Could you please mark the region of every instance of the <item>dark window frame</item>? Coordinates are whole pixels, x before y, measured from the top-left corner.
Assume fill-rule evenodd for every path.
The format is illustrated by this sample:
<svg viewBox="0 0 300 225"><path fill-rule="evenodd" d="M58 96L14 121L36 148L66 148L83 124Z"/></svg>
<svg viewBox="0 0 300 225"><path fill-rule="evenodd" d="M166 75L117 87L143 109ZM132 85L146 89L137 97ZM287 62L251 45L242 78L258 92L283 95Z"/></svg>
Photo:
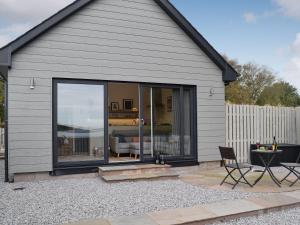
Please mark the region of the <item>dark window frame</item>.
<svg viewBox="0 0 300 225"><path fill-rule="evenodd" d="M109 111L107 86L109 82L118 83L136 83L139 85L140 111L140 119L143 115L143 111L141 106L143 87L180 88L180 99L183 100L183 90L188 88L190 91L190 107L191 119L190 123L191 131L191 155L170 156L166 157L167 163L188 163L198 163L197 146L198 141L197 130L197 104L196 85L165 84L161 83L140 82L136 82L105 80L78 79L70 78L60 78L52 77L52 133L53 165L53 170L69 169L94 168L103 165L122 165L129 164L150 163L155 161L155 158L143 158L143 141L140 141L140 146L141 154L140 161L116 162L109 162L108 123L108 115ZM68 162L58 162L57 133L57 83L81 84L102 85L104 86L104 137L104 160ZM184 115L182 107L180 111L181 125L181 140L183 139L183 127L182 125L184 121L183 117ZM141 137L143 138L143 130L141 124L139 127ZM181 141L181 152L184 151L183 141Z"/></svg>

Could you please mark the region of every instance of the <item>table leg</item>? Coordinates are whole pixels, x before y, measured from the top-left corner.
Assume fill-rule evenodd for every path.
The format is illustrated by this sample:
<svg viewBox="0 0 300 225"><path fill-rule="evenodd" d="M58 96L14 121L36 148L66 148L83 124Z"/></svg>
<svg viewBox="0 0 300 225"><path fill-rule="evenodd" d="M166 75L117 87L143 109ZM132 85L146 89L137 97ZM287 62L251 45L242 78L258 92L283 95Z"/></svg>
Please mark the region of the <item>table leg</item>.
<svg viewBox="0 0 300 225"><path fill-rule="evenodd" d="M275 176L272 171L270 167L269 166L267 170L270 175L271 178L274 182L275 183L280 187L281 187L281 183L280 182Z"/></svg>
<svg viewBox="0 0 300 225"><path fill-rule="evenodd" d="M273 173L270 168L270 165L274 159L276 155L274 154L269 160L269 157L267 162L266 163L262 155L259 155L259 159L260 159L265 168L261 175L258 178L254 183L253 186L259 182L262 178L266 172L268 172L270 176L274 183L280 187L280 183Z"/></svg>
<svg viewBox="0 0 300 225"><path fill-rule="evenodd" d="M253 186L257 184L262 178L266 172L267 171L266 166L265 168L262 172L260 176L256 179L253 185Z"/></svg>

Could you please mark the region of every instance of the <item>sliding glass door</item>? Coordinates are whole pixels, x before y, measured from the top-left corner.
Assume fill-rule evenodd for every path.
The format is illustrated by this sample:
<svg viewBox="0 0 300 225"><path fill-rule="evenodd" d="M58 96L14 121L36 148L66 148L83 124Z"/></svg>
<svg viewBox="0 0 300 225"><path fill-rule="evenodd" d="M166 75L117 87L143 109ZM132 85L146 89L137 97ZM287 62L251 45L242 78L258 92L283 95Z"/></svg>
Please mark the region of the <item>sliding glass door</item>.
<svg viewBox="0 0 300 225"><path fill-rule="evenodd" d="M56 123L54 127L55 151L57 155L55 160L57 164L72 164L76 163L87 164L94 162L104 161L105 157L105 97L105 88L104 84L97 82L88 82L60 81L55 83L56 94L55 99L56 103L54 107Z"/></svg>
<svg viewBox="0 0 300 225"><path fill-rule="evenodd" d="M54 168L97 166L110 163L153 162L157 155L164 155L166 159L175 161L196 159L195 88L181 85L161 85L119 82L106 82L81 80L53 79L53 128Z"/></svg>
<svg viewBox="0 0 300 225"><path fill-rule="evenodd" d="M193 157L193 150L192 139L195 139L195 132L193 128L194 109L193 94L193 88L180 86L161 86L143 85L141 89L142 103L141 117L144 123L141 127L143 154L145 159L154 158L157 154L162 155L168 158L172 158Z"/></svg>

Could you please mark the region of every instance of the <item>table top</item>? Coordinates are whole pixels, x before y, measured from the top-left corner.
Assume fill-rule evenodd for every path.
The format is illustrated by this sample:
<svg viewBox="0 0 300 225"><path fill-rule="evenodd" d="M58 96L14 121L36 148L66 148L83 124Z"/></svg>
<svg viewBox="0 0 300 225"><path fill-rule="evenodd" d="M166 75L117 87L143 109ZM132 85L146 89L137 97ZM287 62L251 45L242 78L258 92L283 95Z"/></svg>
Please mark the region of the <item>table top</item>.
<svg viewBox="0 0 300 225"><path fill-rule="evenodd" d="M271 150L252 150L252 152L264 154L278 154L283 152L283 150L279 150L279 149L275 151Z"/></svg>
<svg viewBox="0 0 300 225"><path fill-rule="evenodd" d="M294 144L280 143L278 143L278 146L281 147L300 147L300 145ZM272 144L259 144L262 146L272 146ZM258 144L251 144L252 146L256 146Z"/></svg>

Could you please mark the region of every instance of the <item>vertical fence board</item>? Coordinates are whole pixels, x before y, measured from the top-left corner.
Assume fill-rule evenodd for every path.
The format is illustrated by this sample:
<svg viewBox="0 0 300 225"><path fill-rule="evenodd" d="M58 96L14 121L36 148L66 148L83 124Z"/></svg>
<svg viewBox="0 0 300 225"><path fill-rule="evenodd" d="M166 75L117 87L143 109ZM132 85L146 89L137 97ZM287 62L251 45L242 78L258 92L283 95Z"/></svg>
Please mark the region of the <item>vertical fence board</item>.
<svg viewBox="0 0 300 225"><path fill-rule="evenodd" d="M234 148L239 162L243 162L250 161L250 144L260 141L260 143L271 143L275 135L278 143L297 143L300 136L300 107L296 109L287 107L258 106L250 105L242 105L226 104L226 145Z"/></svg>

